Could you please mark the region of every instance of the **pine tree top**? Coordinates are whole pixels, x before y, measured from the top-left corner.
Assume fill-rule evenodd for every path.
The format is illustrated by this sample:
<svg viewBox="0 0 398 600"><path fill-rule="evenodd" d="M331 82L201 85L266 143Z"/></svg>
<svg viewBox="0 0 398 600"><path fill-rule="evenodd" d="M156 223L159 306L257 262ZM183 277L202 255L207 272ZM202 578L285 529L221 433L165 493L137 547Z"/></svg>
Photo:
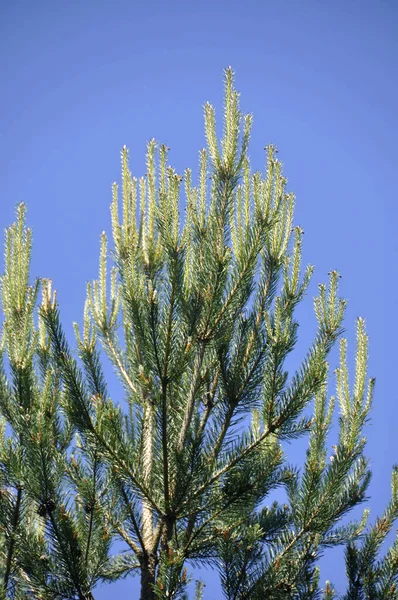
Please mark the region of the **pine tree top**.
<svg viewBox="0 0 398 600"><path fill-rule="evenodd" d="M346 341L341 335L346 302L338 296L339 272L331 271L328 285L322 283L313 304L317 329L312 343L296 372L288 373L285 359L295 350L298 324L294 311L306 294L314 267L300 268L303 230L294 224L294 194L287 192L287 182L274 146L266 146L266 173L251 172L248 149L253 117L241 114L232 68L225 70L223 136L218 142L214 108L208 103L204 108L207 148L200 151L198 184L194 186L190 168L180 175L168 164L168 147L151 140L147 148L146 175L138 180L130 174L128 148L121 149L122 187L114 184L111 208L112 250L102 232L98 279L88 284L82 328L75 324L77 349L74 355L62 329L58 302L49 279L29 284L31 233L25 226L25 205L19 205L16 223L6 231L5 272L1 284L4 318L2 349L4 361L0 382L1 441L0 446L0 572L4 597L67 598L92 599L96 583L140 573L142 600L186 597L190 565L207 564L219 570L225 597L231 600L266 598L320 598L318 559L328 547L344 543L347 548L348 598L394 598L398 567L395 545L381 561L377 553L397 515L397 473L393 470L392 500L381 519L356 543L366 528L367 510L360 521L341 525L342 518L365 500L370 476L363 432L371 406L374 381L367 376L368 342L363 319L358 319L354 382L349 384ZM301 470L287 463L282 443L308 435L307 455ZM329 355L336 343L340 344L340 364L336 371L336 396L328 398ZM109 358L120 381L123 396L112 397L103 369L103 352ZM338 440L329 459L328 437L337 405L339 409ZM284 487L288 501L282 506L273 501L273 490ZM112 542L117 539L126 545L127 552L113 555ZM326 583L322 597L335 598L332 584ZM203 586L197 583L196 598L202 598ZM43 297L37 308L39 288Z"/></svg>

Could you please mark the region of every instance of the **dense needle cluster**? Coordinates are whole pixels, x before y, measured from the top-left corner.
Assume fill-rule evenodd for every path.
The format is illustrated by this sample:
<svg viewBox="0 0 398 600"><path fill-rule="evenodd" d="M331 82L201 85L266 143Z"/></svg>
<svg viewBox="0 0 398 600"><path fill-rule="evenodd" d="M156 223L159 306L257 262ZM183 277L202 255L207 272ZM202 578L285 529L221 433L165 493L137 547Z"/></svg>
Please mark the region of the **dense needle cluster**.
<svg viewBox="0 0 398 600"><path fill-rule="evenodd" d="M241 114L231 68L225 71L224 131L220 144L217 138L214 108L204 105L207 148L200 152L198 185L194 187L190 168L180 177L168 163L168 147L150 141L147 148L147 174L137 181L130 173L127 148L122 149L122 190L114 183L111 209L113 244L110 254L105 232L101 238L99 279L88 285L82 330L75 324L77 351L74 356L61 327L58 304L49 279L29 284L31 233L25 226L25 205L18 206L16 223L6 230L5 268L0 287L4 314L0 387L0 598L92 599L96 584L139 575L142 600L187 599L195 565L205 564L219 571L226 600L338 598L331 583L319 584L319 558L329 546L346 545L347 600L398 598L398 547L396 542L381 559L378 552L398 515L398 472L392 472L392 501L373 527L366 529L367 509L359 523L341 519L365 500L370 477L363 430L371 406L373 382L367 378L367 338L363 319L358 319L355 377L351 387L348 380L346 340L341 337L345 303L338 295L338 272L330 272L328 285L320 285L314 304L317 330L312 344L295 373L287 373L285 359L295 348L298 324L294 312L308 287L314 268L301 269L302 229L293 225L294 196L286 191L287 182L273 146L266 147L266 175L251 172L247 151L253 118ZM287 464L282 443L301 436L309 438L305 462L300 468ZM340 346L340 365L336 370L337 396L328 398L328 355L337 342ZM102 367L104 351L121 382L119 397L111 397ZM286 489L287 501L280 506L272 497L277 486ZM338 427L336 445L330 450L327 437L331 427ZM207 597L201 581L196 582L195 600ZM125 552L114 553L114 540L125 543ZM332 419L338 409L340 416L337 424Z"/></svg>

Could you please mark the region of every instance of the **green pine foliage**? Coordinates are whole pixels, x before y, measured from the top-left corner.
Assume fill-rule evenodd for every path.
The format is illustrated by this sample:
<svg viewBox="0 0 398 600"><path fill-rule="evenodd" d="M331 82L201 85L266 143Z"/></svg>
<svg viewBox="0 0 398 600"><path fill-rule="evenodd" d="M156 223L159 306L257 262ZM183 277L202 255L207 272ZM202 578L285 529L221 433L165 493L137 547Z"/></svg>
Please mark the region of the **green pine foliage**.
<svg viewBox="0 0 398 600"><path fill-rule="evenodd" d="M25 227L25 205L18 206L16 223L6 231L5 271L0 284L4 315L0 385L0 599L21 598L93 600L97 583L139 575L142 600L187 599L194 566L203 564L219 571L226 600L339 598L330 582L321 590L318 562L330 546L345 545L348 585L344 600L398 598L398 549L396 541L383 557L379 549L398 516L397 471L393 473L391 502L375 525L366 530L367 508L358 523L344 518L365 500L370 477L363 430L371 407L374 382L367 377L368 342L363 319L358 319L355 376L350 387L347 366L347 341L342 337L345 302L339 296L337 271L330 272L328 285L321 284L314 305L317 328L313 341L296 372L288 373L285 360L296 347L298 323L294 311L305 296L314 267L301 268L302 229L293 225L294 196L286 191L287 182L274 146L267 147L265 175L251 171L247 152L253 117L241 113L231 68L225 71L224 127L221 142L217 138L214 107L204 105L207 148L200 152L198 184L194 187L190 168L181 176L168 164L168 148L151 141L147 149L147 174L139 180L131 176L127 148L122 149L122 189L113 184L111 252L105 232L101 238L99 278L88 285L82 328L75 324L76 352L72 351L61 324L58 304L49 279L30 283L31 231ZM300 469L287 463L282 442L308 436L306 459ZM112 363L124 394L122 404L110 395L103 369L104 353ZM340 343L340 366L335 370L337 396L328 398L329 353ZM335 412L339 410L338 441L331 451L328 440ZM280 505L271 497L278 486L287 490L287 504ZM195 599L207 598L203 582L197 581ZM112 542L122 540L127 550L115 555Z"/></svg>

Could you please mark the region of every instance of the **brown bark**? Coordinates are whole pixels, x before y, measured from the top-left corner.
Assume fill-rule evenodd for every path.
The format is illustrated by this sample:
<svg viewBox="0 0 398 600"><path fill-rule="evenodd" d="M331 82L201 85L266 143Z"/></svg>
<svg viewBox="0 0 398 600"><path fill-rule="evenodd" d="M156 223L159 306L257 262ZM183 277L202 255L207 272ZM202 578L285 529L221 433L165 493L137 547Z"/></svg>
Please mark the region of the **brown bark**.
<svg viewBox="0 0 398 600"><path fill-rule="evenodd" d="M155 595L154 588L156 576L156 561L154 555L146 555L141 558L141 591L140 600L155 600Z"/></svg>

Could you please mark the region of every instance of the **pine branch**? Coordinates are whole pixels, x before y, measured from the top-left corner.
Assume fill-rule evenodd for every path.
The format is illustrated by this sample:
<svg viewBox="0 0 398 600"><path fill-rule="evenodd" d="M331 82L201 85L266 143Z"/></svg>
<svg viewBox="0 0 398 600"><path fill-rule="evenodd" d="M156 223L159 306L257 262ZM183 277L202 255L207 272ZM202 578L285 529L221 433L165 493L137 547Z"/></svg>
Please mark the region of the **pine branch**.
<svg viewBox="0 0 398 600"><path fill-rule="evenodd" d="M3 583L3 589L6 594L8 587L11 573L12 563L14 556L14 551L16 539L16 531L18 526L20 509L22 498L22 488L18 486L16 500L14 508L12 523L12 528L9 541Z"/></svg>
<svg viewBox="0 0 398 600"><path fill-rule="evenodd" d="M188 430L191 424L195 401L196 392L198 387L200 371L205 353L206 344L206 340L199 340L197 355L196 355L189 394L187 400L186 409L177 447L177 453L182 453Z"/></svg>
<svg viewBox="0 0 398 600"><path fill-rule="evenodd" d="M104 338L109 349L110 353L114 360L116 364L128 387L134 395L138 395L138 391L128 374L127 370L124 368L123 363L119 354L113 343L110 333L106 331Z"/></svg>

